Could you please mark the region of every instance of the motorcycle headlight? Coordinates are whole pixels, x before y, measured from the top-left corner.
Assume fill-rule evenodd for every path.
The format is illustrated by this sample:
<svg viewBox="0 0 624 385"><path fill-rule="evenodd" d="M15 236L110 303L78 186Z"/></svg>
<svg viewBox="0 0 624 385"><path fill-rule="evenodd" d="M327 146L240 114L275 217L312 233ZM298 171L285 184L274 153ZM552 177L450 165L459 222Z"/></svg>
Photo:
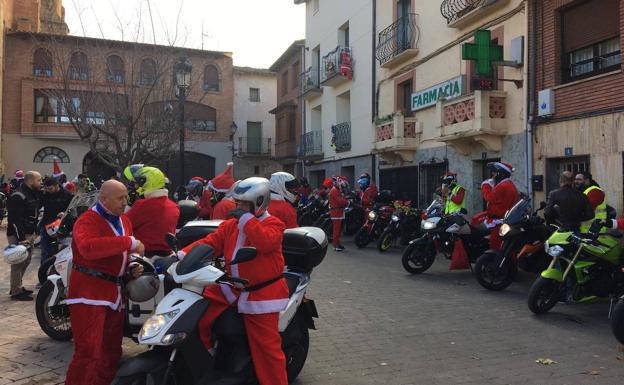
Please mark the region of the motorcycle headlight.
<svg viewBox="0 0 624 385"><path fill-rule="evenodd" d="M499 229L499 236L504 236L508 234L511 230L511 226L507 224L503 224Z"/></svg>
<svg viewBox="0 0 624 385"><path fill-rule="evenodd" d="M392 215L391 219L393 220L391 221L397 222L399 221L399 217L396 215Z"/></svg>
<svg viewBox="0 0 624 385"><path fill-rule="evenodd" d="M435 228L436 227L436 223L432 221L426 220L424 221L423 221L421 225L422 229L426 230L430 230Z"/></svg>
<svg viewBox="0 0 624 385"><path fill-rule="evenodd" d="M370 213L369 211L368 218L369 220L374 221L376 218L377 214L373 211L371 211Z"/></svg>
<svg viewBox="0 0 624 385"><path fill-rule="evenodd" d="M564 250L561 246L557 245L550 247L547 249L547 253L551 256L556 258L562 254Z"/></svg>
<svg viewBox="0 0 624 385"><path fill-rule="evenodd" d="M162 329L166 325L180 312L177 309L170 312L154 315L147 320L143 325L140 332L139 336L139 340L141 341L150 339L157 335Z"/></svg>

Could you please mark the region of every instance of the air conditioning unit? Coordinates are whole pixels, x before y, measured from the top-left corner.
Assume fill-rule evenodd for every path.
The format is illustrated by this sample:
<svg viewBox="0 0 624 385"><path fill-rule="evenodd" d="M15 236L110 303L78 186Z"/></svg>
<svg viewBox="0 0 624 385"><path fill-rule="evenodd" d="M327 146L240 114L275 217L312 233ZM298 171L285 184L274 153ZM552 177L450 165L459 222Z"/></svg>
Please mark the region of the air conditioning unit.
<svg viewBox="0 0 624 385"><path fill-rule="evenodd" d="M543 117L548 117L554 115L555 111L555 95L554 90L550 89L547 89L539 91L538 96L538 116Z"/></svg>

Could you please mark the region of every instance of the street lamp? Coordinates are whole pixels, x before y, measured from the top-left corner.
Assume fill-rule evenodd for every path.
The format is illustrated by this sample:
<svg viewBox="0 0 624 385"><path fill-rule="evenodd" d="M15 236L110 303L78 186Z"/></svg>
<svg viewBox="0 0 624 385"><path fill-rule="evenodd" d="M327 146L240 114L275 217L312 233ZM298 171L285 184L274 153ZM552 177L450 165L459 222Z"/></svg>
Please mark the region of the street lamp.
<svg viewBox="0 0 624 385"><path fill-rule="evenodd" d="M230 139L232 144L232 161L234 160L235 150L235 148L234 137L236 133L238 128L237 124L233 121L230 127L231 131Z"/></svg>
<svg viewBox="0 0 624 385"><path fill-rule="evenodd" d="M179 153L181 186L185 184L185 164L184 160L185 140L185 106L187 90L190 86L190 81L192 69L192 65L187 61L186 57L180 57L174 68L177 94L179 105L179 127L180 131L179 136Z"/></svg>

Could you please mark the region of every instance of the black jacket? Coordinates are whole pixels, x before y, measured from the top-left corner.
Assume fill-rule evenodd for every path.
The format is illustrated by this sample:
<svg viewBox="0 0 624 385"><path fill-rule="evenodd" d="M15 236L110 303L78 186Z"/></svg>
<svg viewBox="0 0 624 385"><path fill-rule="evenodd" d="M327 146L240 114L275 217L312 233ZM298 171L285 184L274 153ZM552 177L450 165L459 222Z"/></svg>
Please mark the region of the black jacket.
<svg viewBox="0 0 624 385"><path fill-rule="evenodd" d="M556 220L562 225L565 230L578 231L582 221L591 220L594 216L594 212L586 195L571 186L566 186L550 192L544 214L547 220L552 221Z"/></svg>
<svg viewBox="0 0 624 385"><path fill-rule="evenodd" d="M29 187L24 183L9 197L7 204L8 219L7 232L7 236L16 236L21 241L26 239L26 234L35 234L38 220L38 213L40 205L40 194Z"/></svg>
<svg viewBox="0 0 624 385"><path fill-rule="evenodd" d="M41 200L41 205L44 209L42 221L42 225L46 225L54 221L57 217L59 213L64 212L67 208L73 197L68 191L61 187L57 193L43 193Z"/></svg>

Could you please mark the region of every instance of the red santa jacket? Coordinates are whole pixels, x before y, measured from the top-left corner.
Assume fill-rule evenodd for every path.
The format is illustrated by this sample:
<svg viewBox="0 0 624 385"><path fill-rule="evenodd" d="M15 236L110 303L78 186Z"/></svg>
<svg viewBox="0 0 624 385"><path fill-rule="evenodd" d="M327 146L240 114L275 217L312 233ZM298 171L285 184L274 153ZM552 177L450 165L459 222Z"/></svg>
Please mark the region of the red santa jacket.
<svg viewBox="0 0 624 385"><path fill-rule="evenodd" d="M135 202L131 209L126 214L132 223L134 236L142 242L145 246L146 251L156 251L169 252L170 248L165 240L165 234L170 233L176 234L176 227L180 213L178 206L168 198L166 189L163 196L162 193L153 194Z"/></svg>
<svg viewBox="0 0 624 385"><path fill-rule="evenodd" d="M227 266L227 273L235 277L240 277L249 280L248 286L256 285L282 276L284 268L284 259L282 253L282 240L285 227L283 223L278 219L265 212L259 219L248 213L242 216L240 220L232 219L223 222L215 232L183 249L180 256L182 257L197 244L208 244L215 250L215 256L223 255ZM288 303L288 289L284 279L280 279L258 290L246 292L235 289L228 285L220 285L224 295L229 302L233 303L238 299L238 309L239 313L254 314L275 313L284 309ZM247 246L255 247L258 255L254 260L236 265L228 265L240 247Z"/></svg>
<svg viewBox="0 0 624 385"><path fill-rule="evenodd" d="M199 210L198 214L199 218L210 219L213 211L212 200L211 202L212 194L212 190L204 190L202 196L198 205Z"/></svg>
<svg viewBox="0 0 624 385"><path fill-rule="evenodd" d="M134 247L136 242L132 234L132 225L130 221L124 214L121 218L123 233L118 234L112 225L93 209L81 215L76 222L73 228L72 250L74 263L95 270L114 276L123 276L126 270L128 262L127 252ZM74 304L79 303L92 305L107 306L115 310L119 308L122 302L121 288L117 284L73 270L70 276L67 304Z"/></svg>
<svg viewBox="0 0 624 385"><path fill-rule="evenodd" d="M377 185L371 184L361 195L361 203L364 208L372 208L378 196L378 190L376 186Z"/></svg>
<svg viewBox="0 0 624 385"><path fill-rule="evenodd" d="M519 194L515 185L510 179L505 179L500 182L488 193L482 193L487 203L487 212L488 218L495 218L499 219L503 218L507 211L512 208L515 203L519 200Z"/></svg>
<svg viewBox="0 0 624 385"><path fill-rule="evenodd" d="M269 214L281 220L285 225L286 229L298 227L297 218L297 214L295 209L290 203L286 201L280 196L272 194L270 203L268 209Z"/></svg>
<svg viewBox="0 0 624 385"><path fill-rule="evenodd" d="M332 220L337 220L345 218L344 208L348 206L348 201L343 195L341 191L338 188L334 187L329 191L329 198L330 216Z"/></svg>
<svg viewBox="0 0 624 385"><path fill-rule="evenodd" d="M236 204L234 200L229 198L224 198L215 205L213 209L211 219L214 220L224 220L229 218L230 212L236 208Z"/></svg>

